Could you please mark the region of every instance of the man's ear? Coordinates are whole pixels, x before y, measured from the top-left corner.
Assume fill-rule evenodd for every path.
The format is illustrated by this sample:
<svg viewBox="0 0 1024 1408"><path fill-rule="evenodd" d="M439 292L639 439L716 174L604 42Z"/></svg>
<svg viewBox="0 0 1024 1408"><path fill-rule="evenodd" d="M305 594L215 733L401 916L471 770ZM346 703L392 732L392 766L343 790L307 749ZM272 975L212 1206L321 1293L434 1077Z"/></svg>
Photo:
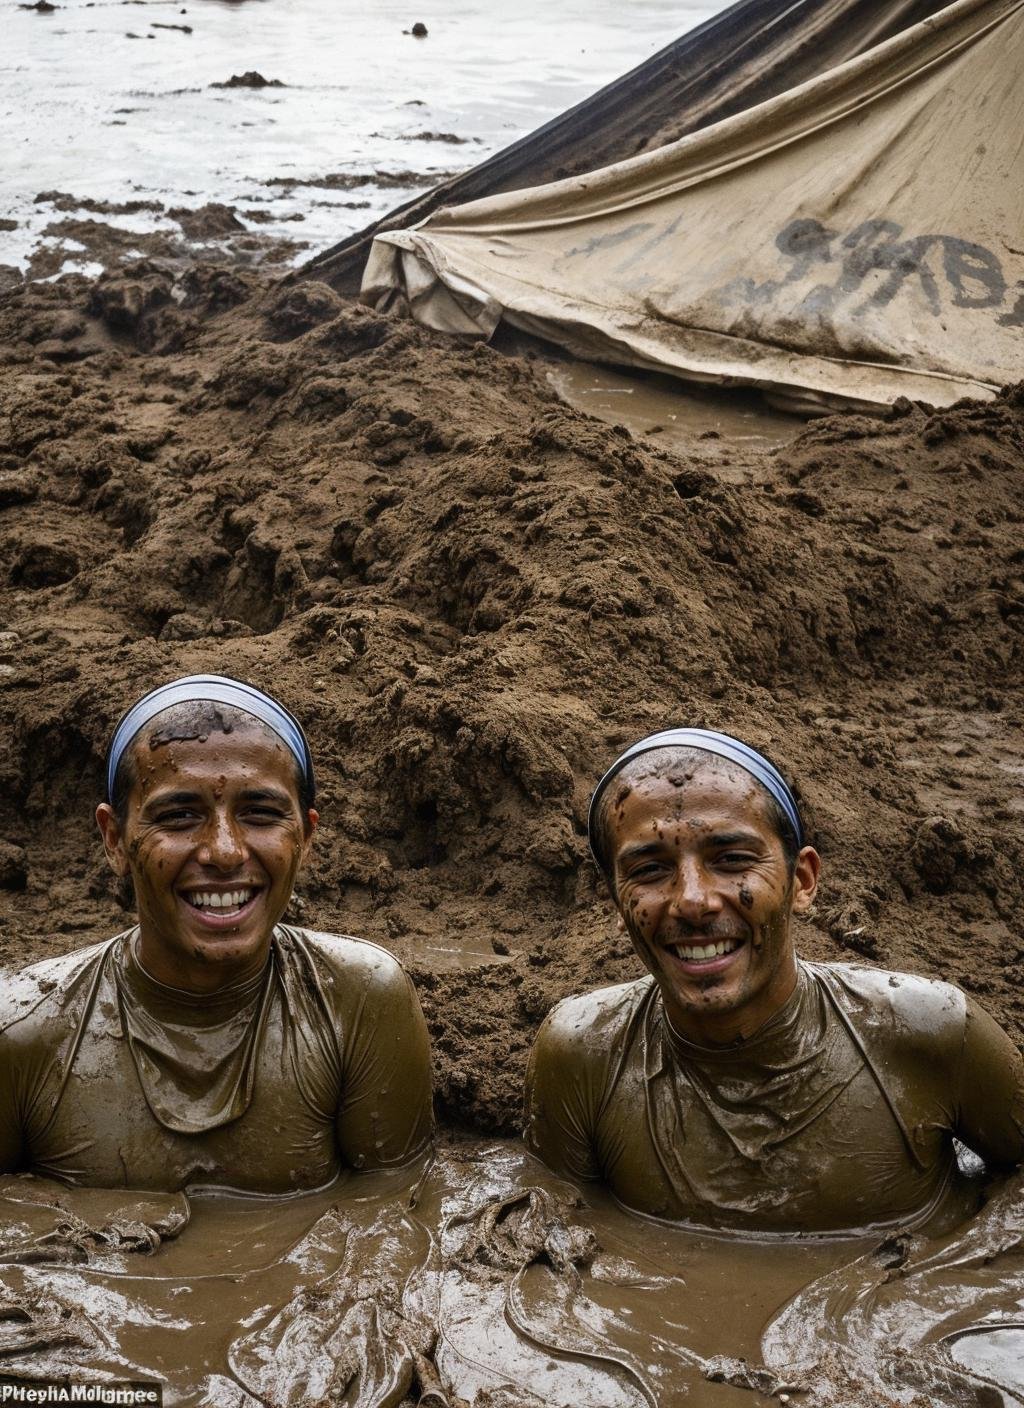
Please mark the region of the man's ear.
<svg viewBox="0 0 1024 1408"><path fill-rule="evenodd" d="M798 914L807 913L814 901L818 886L822 859L813 847L805 846L800 852L795 862L792 885L792 912Z"/></svg>
<svg viewBox="0 0 1024 1408"><path fill-rule="evenodd" d="M313 808L308 808L306 815L306 823L304 829L304 836L301 860L303 865L307 859L312 846L313 836L319 822L319 812Z"/></svg>
<svg viewBox="0 0 1024 1408"><path fill-rule="evenodd" d="M112 807L104 802L97 807L95 817L102 838L107 860L115 874L122 878L128 875L130 870L127 854L124 848L122 830Z"/></svg>

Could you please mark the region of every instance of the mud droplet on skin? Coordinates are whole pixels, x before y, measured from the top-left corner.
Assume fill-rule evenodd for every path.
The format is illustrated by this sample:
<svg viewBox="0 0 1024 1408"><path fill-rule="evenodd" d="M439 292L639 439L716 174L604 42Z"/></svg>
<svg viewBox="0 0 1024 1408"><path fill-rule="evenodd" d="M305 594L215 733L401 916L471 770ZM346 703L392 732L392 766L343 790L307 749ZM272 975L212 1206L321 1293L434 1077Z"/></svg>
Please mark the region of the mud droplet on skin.
<svg viewBox="0 0 1024 1408"><path fill-rule="evenodd" d="M740 884L738 896L740 903L744 908L749 909L753 908L753 896L749 889L745 884Z"/></svg>

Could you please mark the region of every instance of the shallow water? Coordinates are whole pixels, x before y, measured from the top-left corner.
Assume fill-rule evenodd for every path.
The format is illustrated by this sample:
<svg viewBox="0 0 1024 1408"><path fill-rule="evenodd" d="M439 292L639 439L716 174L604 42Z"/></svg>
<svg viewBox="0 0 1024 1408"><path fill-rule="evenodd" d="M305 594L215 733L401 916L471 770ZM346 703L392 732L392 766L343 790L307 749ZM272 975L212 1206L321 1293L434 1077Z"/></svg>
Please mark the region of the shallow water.
<svg viewBox="0 0 1024 1408"><path fill-rule="evenodd" d="M18 228L0 232L0 263L23 268L40 239L59 244L61 234L43 232L63 215L35 196L55 190L96 202L158 202L167 209L222 202L234 205L255 232L299 241L295 261L327 247L453 171L466 169L590 94L725 6L719 1L634 0L628 7L601 0L523 0L511 7L475 0L449 0L440 11L416 0L379 0L371 6L348 0L58 0L52 14L9 3L5 10L0 95L5 137L0 214ZM159 209L99 217L130 231L177 230ZM212 87L250 70L286 86L257 89ZM89 268L80 244L64 233L65 268ZM341 174L348 189L301 184ZM406 33L417 20L428 26L426 39Z"/></svg>
<svg viewBox="0 0 1024 1408"><path fill-rule="evenodd" d="M633 434L647 436L666 448L681 451L691 450L694 439L725 440L762 450L789 442L805 425L803 418L770 408L757 392L733 389L704 388L657 374L633 373L624 369L566 359L551 366L545 376L565 402L608 423L625 425Z"/></svg>

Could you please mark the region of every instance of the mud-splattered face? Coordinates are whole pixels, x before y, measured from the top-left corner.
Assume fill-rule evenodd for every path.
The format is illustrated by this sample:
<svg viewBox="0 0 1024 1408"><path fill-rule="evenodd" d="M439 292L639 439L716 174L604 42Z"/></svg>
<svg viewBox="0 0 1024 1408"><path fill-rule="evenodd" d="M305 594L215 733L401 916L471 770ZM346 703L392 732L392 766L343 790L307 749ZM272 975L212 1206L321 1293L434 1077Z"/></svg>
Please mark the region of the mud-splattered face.
<svg viewBox="0 0 1024 1408"><path fill-rule="evenodd" d="M139 909L141 962L154 978L176 987L206 992L258 972L266 959L272 930L286 908L299 867L308 850L317 815L301 809L292 754L270 731L256 725L150 747L146 735L132 744L136 776L123 829L106 804L96 813L113 869L132 876Z"/></svg>
<svg viewBox="0 0 1024 1408"><path fill-rule="evenodd" d="M800 851L792 877L760 785L741 770L715 765L640 779L619 789L611 811L610 840L617 904L634 947L659 984L671 1023L681 1034L701 1043L727 1042L750 1035L787 1000L795 985L796 969L790 926L792 913L808 909L816 889L819 859L809 846Z"/></svg>

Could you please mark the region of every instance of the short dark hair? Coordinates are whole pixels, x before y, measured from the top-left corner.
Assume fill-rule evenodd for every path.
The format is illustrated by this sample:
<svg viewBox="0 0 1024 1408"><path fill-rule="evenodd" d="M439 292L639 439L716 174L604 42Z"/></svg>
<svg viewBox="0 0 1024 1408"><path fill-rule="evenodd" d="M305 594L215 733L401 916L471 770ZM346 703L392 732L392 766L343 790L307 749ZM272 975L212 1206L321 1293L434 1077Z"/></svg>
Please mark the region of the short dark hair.
<svg viewBox="0 0 1024 1408"><path fill-rule="evenodd" d="M260 728L276 737L272 729L247 711L233 706L207 700L191 700L174 705L162 711L132 739L121 755L108 800L121 827L126 823L129 795L138 778L134 755L135 746L145 736L151 749L176 741L203 740L212 733L230 734L237 729ZM304 819L316 800L312 778L293 758L297 788Z"/></svg>
<svg viewBox="0 0 1024 1408"><path fill-rule="evenodd" d="M640 754L626 763L614 777L599 798L592 830L592 841L595 857L614 893L614 868L610 855L611 818L614 807L628 794L634 784L646 778L662 776L669 772L710 767L736 769L738 765L706 750L692 745L670 745ZM781 843L789 874L792 878L800 848L800 841L791 821L778 801L765 788L760 787L770 822Z"/></svg>

